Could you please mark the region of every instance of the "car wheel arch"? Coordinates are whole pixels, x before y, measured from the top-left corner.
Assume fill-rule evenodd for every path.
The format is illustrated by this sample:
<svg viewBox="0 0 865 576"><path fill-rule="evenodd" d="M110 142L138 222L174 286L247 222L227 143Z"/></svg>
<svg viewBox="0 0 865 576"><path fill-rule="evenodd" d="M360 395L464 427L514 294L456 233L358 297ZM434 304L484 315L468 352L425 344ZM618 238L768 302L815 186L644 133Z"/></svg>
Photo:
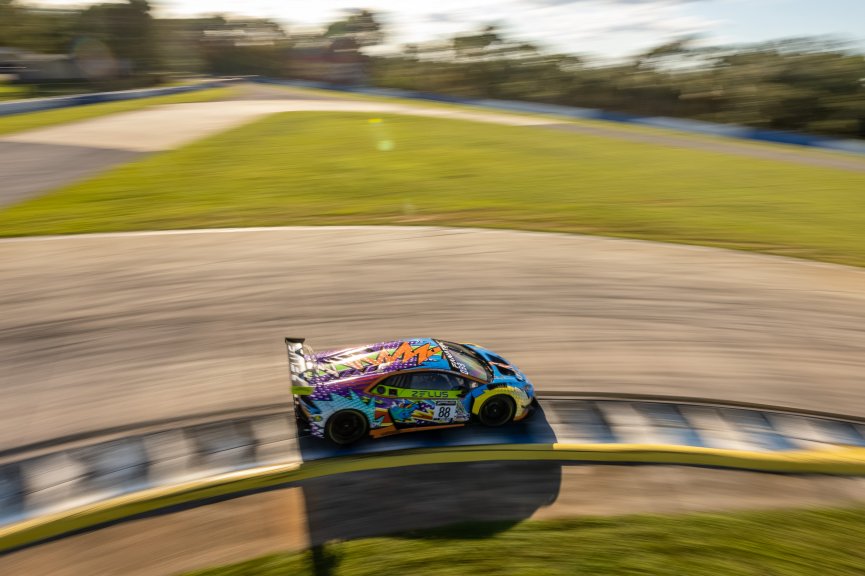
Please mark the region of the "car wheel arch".
<svg viewBox="0 0 865 576"><path fill-rule="evenodd" d="M324 434L325 438L339 445L350 445L368 436L372 426L372 424L366 414L361 411L354 408L345 408L335 412L329 416L323 424ZM350 430L349 427L343 427L342 430L336 429L344 420L353 420L357 427Z"/></svg>

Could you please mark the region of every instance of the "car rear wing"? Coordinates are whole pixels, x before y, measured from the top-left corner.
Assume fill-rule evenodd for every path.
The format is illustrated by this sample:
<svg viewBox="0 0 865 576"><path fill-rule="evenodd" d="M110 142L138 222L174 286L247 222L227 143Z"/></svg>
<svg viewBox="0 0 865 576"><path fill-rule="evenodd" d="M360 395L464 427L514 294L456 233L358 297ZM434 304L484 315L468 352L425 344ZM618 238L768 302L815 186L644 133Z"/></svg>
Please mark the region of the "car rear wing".
<svg viewBox="0 0 865 576"><path fill-rule="evenodd" d="M313 387L303 374L313 371L315 365L307 358L312 356L312 352L308 347L304 345L305 339L301 338L294 338L286 337L285 341L287 349L291 383L292 394L307 395L313 393Z"/></svg>

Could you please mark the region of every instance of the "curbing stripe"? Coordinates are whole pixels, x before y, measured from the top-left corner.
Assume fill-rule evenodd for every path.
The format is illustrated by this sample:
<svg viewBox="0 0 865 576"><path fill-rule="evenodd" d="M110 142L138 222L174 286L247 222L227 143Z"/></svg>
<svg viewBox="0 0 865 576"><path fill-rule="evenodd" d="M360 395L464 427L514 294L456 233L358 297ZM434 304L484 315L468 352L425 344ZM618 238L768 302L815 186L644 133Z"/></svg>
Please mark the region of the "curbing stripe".
<svg viewBox="0 0 865 576"><path fill-rule="evenodd" d="M0 528L0 555L47 540L177 506L201 503L209 499L239 495L324 476L408 466L486 461L553 461L583 463L683 465L715 467L773 473L865 476L865 448L844 448L777 453L741 451L701 447L642 444L546 444L524 445L505 444L499 445L454 447L407 451L398 453L340 457L310 462L261 467L167 487L146 490L71 510L39 517Z"/></svg>

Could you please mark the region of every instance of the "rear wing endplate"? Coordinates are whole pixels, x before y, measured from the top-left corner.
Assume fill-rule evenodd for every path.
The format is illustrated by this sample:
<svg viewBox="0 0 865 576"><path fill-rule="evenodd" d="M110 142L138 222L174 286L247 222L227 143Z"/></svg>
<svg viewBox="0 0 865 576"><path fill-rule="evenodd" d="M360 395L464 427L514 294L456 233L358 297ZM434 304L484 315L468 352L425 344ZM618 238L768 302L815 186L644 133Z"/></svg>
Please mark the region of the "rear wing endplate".
<svg viewBox="0 0 865 576"><path fill-rule="evenodd" d="M307 395L313 393L313 388L309 381L304 377L304 373L313 370L314 365L306 359L310 352L308 347L304 346L305 338L294 338L286 337L285 342L287 349L292 391L293 394Z"/></svg>

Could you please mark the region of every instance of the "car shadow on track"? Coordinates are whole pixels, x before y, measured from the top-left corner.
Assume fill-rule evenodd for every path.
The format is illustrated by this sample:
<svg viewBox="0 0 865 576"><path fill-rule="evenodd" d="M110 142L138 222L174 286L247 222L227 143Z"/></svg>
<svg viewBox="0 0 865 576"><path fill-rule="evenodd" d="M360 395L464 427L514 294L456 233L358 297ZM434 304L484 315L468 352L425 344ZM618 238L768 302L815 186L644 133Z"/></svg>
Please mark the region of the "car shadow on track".
<svg viewBox="0 0 865 576"><path fill-rule="evenodd" d="M558 496L561 482L561 465L557 462L493 461L417 465L327 476L302 482L314 568L317 575L333 574L340 561L328 551L327 542L393 534L407 539L446 537L449 525L484 522L458 528L460 537L487 537L530 517L538 510L553 503ZM541 408L528 419L499 429L488 429L477 425L459 429L415 433L404 436L365 441L348 449L335 448L315 438L300 437L301 454L305 460L416 448L527 443L553 444L557 439ZM428 528L440 528L430 535L417 532Z"/></svg>

